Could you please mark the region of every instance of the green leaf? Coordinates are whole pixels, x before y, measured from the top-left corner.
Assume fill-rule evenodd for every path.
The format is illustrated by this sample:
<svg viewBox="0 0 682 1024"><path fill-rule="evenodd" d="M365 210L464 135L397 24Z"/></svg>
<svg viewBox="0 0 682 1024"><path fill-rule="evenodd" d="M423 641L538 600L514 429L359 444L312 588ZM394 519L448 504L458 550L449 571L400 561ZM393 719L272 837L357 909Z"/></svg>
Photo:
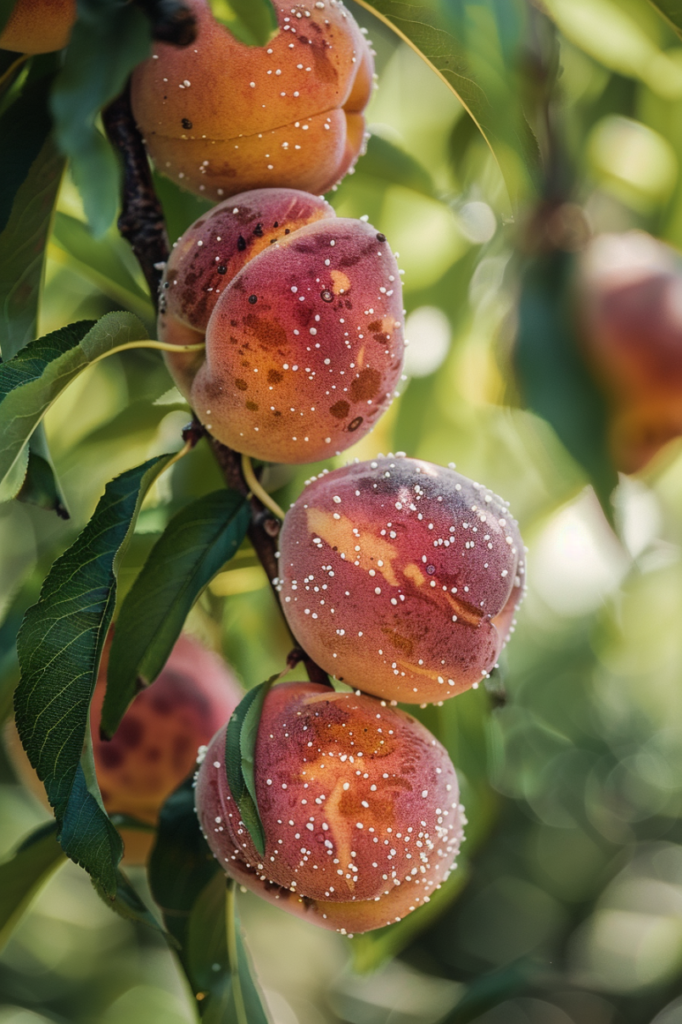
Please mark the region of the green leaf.
<svg viewBox="0 0 682 1024"><path fill-rule="evenodd" d="M52 139L48 138L43 144L26 177L16 193L9 218L0 238L0 334L3 360L10 359L35 337L39 296L44 270L45 251L52 213L64 167L64 159L57 151Z"/></svg>
<svg viewBox="0 0 682 1024"><path fill-rule="evenodd" d="M232 882L228 885L226 914L227 920L227 941L232 979L232 994L235 1006L237 1024L268 1024L268 1020L259 991L256 985L243 939L236 902L236 884ZM227 1020L235 1019L231 1017Z"/></svg>
<svg viewBox="0 0 682 1024"><path fill-rule="evenodd" d="M201 891L192 908L187 927L186 970L194 992L202 997L198 1004L202 1019L207 1024L237 1024L232 989L232 980L227 943L226 921L227 911L227 879L219 869Z"/></svg>
<svg viewBox="0 0 682 1024"><path fill-rule="evenodd" d="M614 521L610 497L619 480L609 454L607 439L607 412L604 398L586 368L580 354L575 334L572 294L571 289L574 259L569 253L557 251L530 260L523 271L514 360L521 394L529 408L549 422L568 451L585 470L609 520Z"/></svg>
<svg viewBox="0 0 682 1024"><path fill-rule="evenodd" d="M43 77L26 85L22 92L0 118L0 152L4 153L0 167L0 232L4 231L8 223L17 192L29 173L51 131L51 120L48 107L48 102L51 77Z"/></svg>
<svg viewBox="0 0 682 1024"><path fill-rule="evenodd" d="M44 266L46 242L55 201L65 163L49 137L51 120L48 109L48 96L53 74L43 74L36 81L30 81L0 121L0 151L7 155L0 165L0 330L3 359L8 360L35 337ZM56 511L59 515L69 518L65 503L59 488L44 433L38 427L29 450L16 466L13 481L2 488L2 498L16 495L20 500Z"/></svg>
<svg viewBox="0 0 682 1024"><path fill-rule="evenodd" d="M410 155L379 135L373 135L369 140L366 153L356 171L364 176L374 177L380 180L385 188L386 183L398 184L433 198L436 193L432 178L426 169Z"/></svg>
<svg viewBox="0 0 682 1024"><path fill-rule="evenodd" d="M54 563L44 583L38 603L27 611L16 643L22 676L14 697L17 728L30 761L43 783L57 819L60 841L66 854L89 871L102 891L111 898L117 892L117 867L123 845L102 807L94 773L89 735L89 704L97 677L104 641L113 614L119 561L131 534L143 496L173 456L164 454L122 474L108 485L90 521L73 545Z"/></svg>
<svg viewBox="0 0 682 1024"><path fill-rule="evenodd" d="M201 892L217 872L225 885L219 865L211 853L201 832L195 810L193 780L187 780L165 801L160 813L156 840L149 862L149 882L154 899L160 908L168 931L176 938L181 950L180 955L186 970L188 970L186 946L191 911ZM198 982L189 975L195 993L205 987L203 980Z"/></svg>
<svg viewBox="0 0 682 1024"><path fill-rule="evenodd" d="M81 322L55 332L26 346L14 359L0 366L0 483L6 477L20 457L26 443L50 406L69 383L89 364L125 344L146 338L146 331L138 319L129 313L109 313L92 326L90 322Z"/></svg>
<svg viewBox="0 0 682 1024"><path fill-rule="evenodd" d="M58 211L55 216L52 239L58 247L72 258L71 266L88 279L115 302L150 324L155 323L155 313L148 292L140 286L127 264L127 258L131 250L118 233L105 239L95 239L82 221Z"/></svg>
<svg viewBox="0 0 682 1024"><path fill-rule="evenodd" d="M188 932L188 947L189 969L198 994L203 996L199 1003L202 1020L206 1024L268 1024L269 1020L250 965L241 930L236 903L236 885L218 873L201 893L192 911Z"/></svg>
<svg viewBox="0 0 682 1024"><path fill-rule="evenodd" d="M102 715L102 729L107 736L113 735L137 689L138 677L150 684L162 670L181 631L187 615L202 590L236 552L244 539L250 518L249 506L245 499L235 492L223 489L205 496L187 506L174 516L155 545L122 606L117 622L109 660L107 690Z"/></svg>
<svg viewBox="0 0 682 1024"><path fill-rule="evenodd" d="M649 0L649 2L664 18L682 38L682 0Z"/></svg>
<svg viewBox="0 0 682 1024"><path fill-rule="evenodd" d="M266 681L248 691L231 716L226 732L225 755L225 764L228 784L232 795L239 809L243 821L258 852L263 855L265 851L265 837L258 809L254 774L255 764L255 750L259 723L264 701L271 686L279 678L279 674L275 674Z"/></svg>
<svg viewBox="0 0 682 1024"><path fill-rule="evenodd" d="M270 0L210 0L212 11L217 20L223 23L238 40L251 46L264 46L279 32L277 15Z"/></svg>
<svg viewBox="0 0 682 1024"><path fill-rule="evenodd" d="M376 16L422 57L458 98L475 122L498 162L513 204L533 190L539 159L537 144L521 110L518 64L526 14L521 0L506 0L510 9L504 17L503 10L495 0L480 0L476 2L415 0L409 3L398 0L356 0L359 4ZM513 30L511 37L515 45L509 45L510 23Z"/></svg>
<svg viewBox="0 0 682 1024"><path fill-rule="evenodd" d="M119 869L116 873L116 887L113 895L103 889L97 884L97 880L93 878L93 885L96 891L106 904L123 918L140 922L145 924L164 935L171 945L175 944L171 937L163 929L151 911L146 905L123 872Z"/></svg>
<svg viewBox="0 0 682 1024"><path fill-rule="evenodd" d="M26 477L17 497L20 501L55 512L63 519L70 518L65 502L59 487L44 431L44 426L41 422L34 432L29 442L28 450L29 456Z"/></svg>
<svg viewBox="0 0 682 1024"><path fill-rule="evenodd" d="M0 949L4 947L12 931L38 891L51 875L65 861L65 855L56 838L56 824L51 822L36 829L28 838L23 841L11 858L0 864Z"/></svg>
<svg viewBox="0 0 682 1024"><path fill-rule="evenodd" d="M133 68L149 54L151 43L151 24L137 6L112 0L78 0L78 18L65 53L63 66L54 84L51 103L57 140L61 150L69 158L73 178L81 194L87 219L96 237L102 235L116 216L119 191L119 167L116 154L95 125L100 110L121 92Z"/></svg>

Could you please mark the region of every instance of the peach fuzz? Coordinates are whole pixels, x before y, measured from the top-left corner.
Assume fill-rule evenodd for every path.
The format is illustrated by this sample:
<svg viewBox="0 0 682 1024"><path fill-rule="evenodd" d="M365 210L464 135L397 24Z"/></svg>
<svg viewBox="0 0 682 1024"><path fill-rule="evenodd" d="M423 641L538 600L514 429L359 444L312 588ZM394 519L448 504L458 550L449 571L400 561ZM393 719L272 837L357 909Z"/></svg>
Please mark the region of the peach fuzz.
<svg viewBox="0 0 682 1024"><path fill-rule="evenodd" d="M102 740L99 735L99 724L106 686L106 675L110 640L106 646L91 704L91 728L96 772L106 810L110 814L126 815L152 826L156 825L162 803L193 769L199 747L206 744L217 729L227 721L243 695L242 689L225 664L215 655L184 633L177 641L165 666L155 682L137 695L122 720L118 730L110 741ZM121 831L125 845L125 864L145 863L154 841L154 833L124 827ZM20 778L45 803L45 793L23 750L17 732L9 733L10 750Z"/></svg>
<svg viewBox="0 0 682 1024"><path fill-rule="evenodd" d="M230 793L225 768L225 727L213 738L199 769L196 787L196 805L202 829L213 852L227 874L270 901L321 926L345 932L362 932L389 924L424 903L451 871L462 838L463 808L459 805L457 778L446 751L422 725L406 713L363 695L338 693L322 685L298 682L278 684L266 696L258 729L255 754L257 800L265 837L265 856L258 855Z"/></svg>
<svg viewBox="0 0 682 1024"><path fill-rule="evenodd" d="M624 234L607 234L596 237L582 254L576 288L583 348L594 373L607 396L610 406L609 439L615 466L629 474L642 469L665 443L682 434L682 265L679 253L642 231L632 231Z"/></svg>
<svg viewBox="0 0 682 1024"><path fill-rule="evenodd" d="M164 273L158 331L161 341L180 344L206 339L205 353L190 355L166 353L167 366L201 422L219 441L239 451L271 462L302 463L325 458L345 449L367 433L389 405L401 371L404 349L402 330L402 294L398 267L384 236L362 221L339 218L325 201L294 189L255 190L231 198L200 219L178 240Z"/></svg>
<svg viewBox="0 0 682 1024"><path fill-rule="evenodd" d="M474 686L491 671L513 625L513 614L521 599L524 585L524 550L519 531L505 504L485 487L441 466L400 456L377 457L376 461L353 464L313 479L286 514L280 537L279 587L284 614L299 643L321 667L352 686L384 698L409 703L439 702Z"/></svg>
<svg viewBox="0 0 682 1024"><path fill-rule="evenodd" d="M40 54L62 49L68 43L76 17L76 0L17 0L6 25L0 36L0 49L30 54Z"/></svg>
<svg viewBox="0 0 682 1024"><path fill-rule="evenodd" d="M283 185L321 194L339 181L356 160L364 144L365 128L363 112L371 94L374 69L371 51L355 21L340 0L322 0L311 5L274 0L280 30L266 47L251 47L238 41L214 19L207 0L188 0L198 22L197 40L186 49L156 42L152 57L137 68L132 81L133 111L157 169L191 191L216 200L247 189Z"/></svg>

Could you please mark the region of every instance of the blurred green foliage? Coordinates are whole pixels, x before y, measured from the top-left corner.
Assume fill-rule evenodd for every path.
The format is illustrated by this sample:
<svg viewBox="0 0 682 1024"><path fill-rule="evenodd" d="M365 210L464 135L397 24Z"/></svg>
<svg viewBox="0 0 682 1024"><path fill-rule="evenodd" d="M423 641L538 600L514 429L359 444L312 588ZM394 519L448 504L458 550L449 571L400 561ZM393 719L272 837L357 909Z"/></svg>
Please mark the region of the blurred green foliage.
<svg viewBox="0 0 682 1024"><path fill-rule="evenodd" d="M340 216L367 216L400 254L410 344L401 395L373 433L337 461L395 450L456 467L508 499L529 547L529 594L493 685L418 713L447 747L459 772L469 823L460 869L428 905L395 927L349 941L314 928L246 895L239 905L266 998L277 1024L464 1024L678 1024L682 1019L682 704L681 445L673 441L640 477L621 480L614 497L615 537L579 463L592 439L596 460L598 427L576 448L548 424L557 408L524 408L510 368L524 278L519 241L527 207L511 215L507 188L489 148L447 84L363 4L352 10L371 33L381 81L368 114L373 136L367 155L330 197ZM682 249L682 45L676 31L643 0L544 0L559 29L556 92L561 148L560 177L596 232L642 228ZM176 447L189 413L156 352L129 351L87 368L46 413L51 458L72 519L18 500L0 505L0 714L6 718L18 676L15 644L18 627L56 556L74 543L112 477ZM48 883L0 956L0 1023L188 1024L196 1019L196 1004L160 934L109 913L92 891L85 873L69 863ZM99 239L86 226L90 211L68 173L60 184L56 218L27 204L13 239L49 236L37 331L27 301L17 321L23 338L124 308L153 329L152 303L134 258L102 212ZM187 627L224 655L249 689L282 668L291 644L262 570L247 544L203 592L190 614ZM537 56L537 36L527 37L515 18L538 17L535 5L433 2L432 6L490 86L497 130L517 133L519 115L509 82L530 83L521 108L544 153L546 140L538 129L538 87L522 58ZM177 511L222 486L205 441L150 489L118 573L119 597L129 592L160 533ZM7 854L48 815L18 783L5 757L0 760L0 854ZM0 236L0 323L5 324L14 299L5 267L25 258L30 289L40 286L43 258ZM157 180L171 235L176 236L207 207L162 178ZM316 467L270 467L266 481L284 508ZM60 181L61 157L45 150L30 172L42 175L46 196ZM662 1L655 5L673 19L679 7ZM141 871L130 878L150 901ZM519 193L547 187L539 176ZM538 303L552 296L540 279Z"/></svg>

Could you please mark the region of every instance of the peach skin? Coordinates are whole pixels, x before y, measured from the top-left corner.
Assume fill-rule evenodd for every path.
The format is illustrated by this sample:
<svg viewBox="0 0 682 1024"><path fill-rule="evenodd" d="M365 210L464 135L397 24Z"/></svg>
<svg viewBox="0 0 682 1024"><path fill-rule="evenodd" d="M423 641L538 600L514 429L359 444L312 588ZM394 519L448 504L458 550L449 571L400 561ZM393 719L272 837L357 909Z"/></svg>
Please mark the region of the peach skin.
<svg viewBox="0 0 682 1024"><path fill-rule="evenodd" d="M199 419L216 439L236 450L267 461L290 463L312 462L339 453L368 432L390 403L401 371L404 352L401 285L397 265L385 237L364 221L338 218L324 200L291 189L269 189L239 194L202 217L178 240L164 272L158 327L159 339L174 345L207 339L205 352L195 355L166 353L167 366Z"/></svg>
<svg viewBox="0 0 682 1024"><path fill-rule="evenodd" d="M0 49L35 55L58 50L66 46L76 19L76 0L19 0L13 8L7 23L0 36Z"/></svg>
<svg viewBox="0 0 682 1024"><path fill-rule="evenodd" d="M156 42L152 57L137 68L132 79L132 108L157 169L191 191L215 200L252 188L286 186L321 194L337 183L356 161L366 139L363 112L371 94L374 70L372 54L360 29L340 0L321 0L311 5L273 0L279 23L279 32L266 47L251 47L238 41L214 19L207 0L188 0L199 24L196 42L184 49Z"/></svg>
<svg viewBox="0 0 682 1024"><path fill-rule="evenodd" d="M225 767L225 727L213 738L199 769L196 787L196 804L200 822L211 849L227 874L270 901L321 926L346 933L367 931L394 922L425 902L451 871L462 839L463 809L459 803L457 777L446 751L422 725L406 713L363 695L338 693L322 685L298 682L275 685L266 697L258 730L255 753L257 802L265 836L265 855L258 855L230 792Z"/></svg>
<svg viewBox="0 0 682 1024"><path fill-rule="evenodd" d="M372 462L356 463L313 479L286 514L280 537L279 587L285 616L299 643L322 668L352 686L384 698L409 703L438 702L474 686L491 671L513 625L513 614L522 597L524 584L524 550L519 531L505 504L486 488L447 468L405 457L380 456Z"/></svg>

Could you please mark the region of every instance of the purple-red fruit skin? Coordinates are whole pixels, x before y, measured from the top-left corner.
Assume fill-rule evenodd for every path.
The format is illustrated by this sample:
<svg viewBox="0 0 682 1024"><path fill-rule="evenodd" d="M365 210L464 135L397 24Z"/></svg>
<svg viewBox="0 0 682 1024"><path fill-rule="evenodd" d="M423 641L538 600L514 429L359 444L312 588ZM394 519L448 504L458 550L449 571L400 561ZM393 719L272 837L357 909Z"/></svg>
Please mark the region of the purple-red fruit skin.
<svg viewBox="0 0 682 1024"><path fill-rule="evenodd" d="M190 228L177 243L163 276L159 339L174 345L206 340L205 353L167 353L168 368L200 420L217 440L239 451L267 461L290 463L311 462L337 454L364 436L390 404L401 371L404 351L401 286L397 264L384 236L362 221L337 218L325 201L288 189L249 192L220 205Z"/></svg>
<svg viewBox="0 0 682 1024"><path fill-rule="evenodd" d="M512 627L514 612L524 592L524 549L518 529L506 506L491 492L450 469L403 457L380 457L373 461L353 464L312 480L286 515L280 537L279 587L285 616L299 643L323 669L353 686L386 699L410 703L439 702L477 684L492 669Z"/></svg>
<svg viewBox="0 0 682 1024"><path fill-rule="evenodd" d="M272 901L323 926L349 932L381 927L422 904L449 873L461 841L463 813L459 804L457 778L446 751L421 724L405 713L363 695L337 692L309 682L276 685L267 696L259 726L255 755L258 807L266 838L265 855L258 855L230 793L224 766L225 728L212 740L198 773L196 801L200 822L213 852L228 874Z"/></svg>

